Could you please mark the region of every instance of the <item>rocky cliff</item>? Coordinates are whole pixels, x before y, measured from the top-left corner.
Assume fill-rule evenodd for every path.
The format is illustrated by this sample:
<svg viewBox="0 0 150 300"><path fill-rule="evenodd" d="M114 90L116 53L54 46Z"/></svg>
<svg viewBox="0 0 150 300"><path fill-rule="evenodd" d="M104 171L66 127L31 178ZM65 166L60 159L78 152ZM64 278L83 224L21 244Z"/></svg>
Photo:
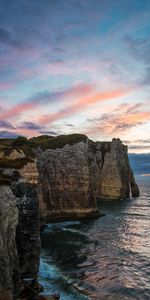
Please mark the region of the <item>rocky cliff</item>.
<svg viewBox="0 0 150 300"><path fill-rule="evenodd" d="M6 148L2 147L0 163L1 168L0 169L0 300L11 300L14 296L16 298L20 290L21 282L25 278L31 278L37 274L38 272L40 253L40 234L39 211L37 194L31 182L31 178L27 181L25 167L29 163L29 159L27 159L26 155L21 149ZM35 163L32 160L32 165Z"/></svg>
<svg viewBox="0 0 150 300"><path fill-rule="evenodd" d="M97 199L113 199L115 200L132 196L138 196L139 192L135 179L128 160L127 147L123 145L119 139L113 139L112 142L93 142L83 135L74 135L54 137L44 136L31 139L19 138L13 141L2 141L0 144L0 262L0 299L11 299L13 293L17 293L20 283L21 278L32 277L37 274L38 270L40 251L39 224L39 211L41 220L48 221L70 218L77 218L94 217L98 215L97 204Z"/></svg>
<svg viewBox="0 0 150 300"><path fill-rule="evenodd" d="M64 218L82 217L93 216L97 214L97 199L103 199L107 200L124 198L132 196L138 196L139 192L138 188L135 182L133 173L130 167L127 151L127 147L118 139L113 139L112 142L94 142L90 140L85 136L79 135L72 135L70 136L63 136L55 138L51 138L46 142L41 145L39 143L39 148L35 151L37 160L37 167L39 175L39 181L38 192L41 214L45 218L48 220Z"/></svg>
<svg viewBox="0 0 150 300"><path fill-rule="evenodd" d="M13 194L9 186L4 186L0 186L0 299L12 299L13 292L15 292L18 290L20 282L19 265L18 260L18 256L15 239L16 237L16 227L18 223L18 218L17 199Z"/></svg>

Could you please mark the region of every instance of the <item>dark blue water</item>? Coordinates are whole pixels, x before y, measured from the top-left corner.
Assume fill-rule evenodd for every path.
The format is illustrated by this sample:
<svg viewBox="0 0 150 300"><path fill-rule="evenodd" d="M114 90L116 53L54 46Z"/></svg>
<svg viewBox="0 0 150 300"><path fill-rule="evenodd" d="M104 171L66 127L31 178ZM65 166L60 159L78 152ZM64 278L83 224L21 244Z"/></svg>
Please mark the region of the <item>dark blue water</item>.
<svg viewBox="0 0 150 300"><path fill-rule="evenodd" d="M122 300L123 299L138 299L142 300L146 299L150 299L150 177L139 177L138 182L141 194L139 198L108 202L100 202L99 207L101 211L105 216L95 220L57 223L48 226L42 234L42 250L40 270L40 280L45 287L45 293L51 293L56 292L61 294L61 300L96 299Z"/></svg>

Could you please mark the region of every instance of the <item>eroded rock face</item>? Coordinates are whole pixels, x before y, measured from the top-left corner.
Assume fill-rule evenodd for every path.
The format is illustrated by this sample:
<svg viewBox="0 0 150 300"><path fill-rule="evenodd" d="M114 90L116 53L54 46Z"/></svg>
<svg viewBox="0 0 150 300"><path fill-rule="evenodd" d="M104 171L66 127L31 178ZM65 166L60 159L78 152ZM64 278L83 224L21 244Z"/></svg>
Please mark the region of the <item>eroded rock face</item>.
<svg viewBox="0 0 150 300"><path fill-rule="evenodd" d="M28 166L28 171L32 170L31 176L26 176L26 168L24 167L21 169L17 170L13 168L1 168L0 171L0 300L10 300L15 299L20 287L21 279L27 278L31 278L38 274L39 261L40 257L40 230L39 209L37 195L36 191L34 187L36 173L35 162Z"/></svg>
<svg viewBox="0 0 150 300"><path fill-rule="evenodd" d="M0 159L5 158L7 158L9 160L13 160L25 158L25 156L24 152L20 149L14 149L8 150L10 149L4 149L6 150L1 150L0 153Z"/></svg>
<svg viewBox="0 0 150 300"><path fill-rule="evenodd" d="M38 274L39 263L41 246L40 241L40 234L39 213L39 209L36 191L28 184L24 182L19 181L18 183L13 184L12 189L14 195L18 198L17 205L19 212L18 223L16 233L16 241L19 260L19 266L22 279L23 278L31 278Z"/></svg>
<svg viewBox="0 0 150 300"><path fill-rule="evenodd" d="M96 198L111 199L118 199L128 197L130 196L131 191L133 196L137 196L139 191L134 179L133 173L130 168L127 151L127 147L123 145L119 139L113 139L112 142L94 142L88 139L70 145L67 144L60 148L41 150L36 151L39 176L38 197L39 195L40 208L42 217L50 220L58 218L73 217L82 217L97 214L97 209Z"/></svg>
<svg viewBox="0 0 150 300"><path fill-rule="evenodd" d="M23 177L24 182L25 182L30 185L34 187L35 185L37 186L39 182L38 178L39 176L39 174L37 168L37 162L35 158L32 162L28 162L24 167L19 170L19 172L22 179Z"/></svg>
<svg viewBox="0 0 150 300"><path fill-rule="evenodd" d="M0 186L0 299L8 299L8 300L12 299L13 292L17 293L20 283L20 279L18 259L18 255L15 241L16 235L16 227L18 223L18 210L16 205L17 201L16 197L13 194L9 186Z"/></svg>
<svg viewBox="0 0 150 300"><path fill-rule="evenodd" d="M138 196L139 194L139 190L137 185L135 182L134 176L130 166L127 151L127 147L124 145L122 143L119 139L113 139L111 143L109 143L109 151L105 151L105 143L104 146L104 156L103 165L101 169L100 174L98 181L98 183L97 196L101 198L108 199L117 199L124 198L132 196Z"/></svg>
<svg viewBox="0 0 150 300"><path fill-rule="evenodd" d="M35 158L33 155L33 148L30 149L30 142L26 143L26 148L27 157L22 149L13 149L13 144L8 150L3 146L0 152L0 299L11 300L14 292L17 293L21 278L32 277L37 274L38 270L40 253L39 216L39 203L40 207L41 217L46 221L74 218L97 216L97 199L117 199L129 197L131 192L133 196L139 196L139 190L130 167L126 148L119 139L113 139L112 142L94 142L90 140L85 136L76 135L53 138L42 137L38 141L42 140L42 144L46 142L47 144L45 148L38 144L39 148L34 145ZM35 137L32 144L36 139Z"/></svg>
<svg viewBox="0 0 150 300"><path fill-rule="evenodd" d="M48 149L45 151L38 150L37 154L38 168L40 177L41 185L41 193L39 190L40 202L40 207L42 212L42 216L47 218L78 217L83 217L87 215L93 215L97 213L97 209L96 200L94 193L93 184L93 179L90 173L88 155L87 151L88 149L87 144L83 142L78 143L80 144L70 145L66 145L60 149Z"/></svg>

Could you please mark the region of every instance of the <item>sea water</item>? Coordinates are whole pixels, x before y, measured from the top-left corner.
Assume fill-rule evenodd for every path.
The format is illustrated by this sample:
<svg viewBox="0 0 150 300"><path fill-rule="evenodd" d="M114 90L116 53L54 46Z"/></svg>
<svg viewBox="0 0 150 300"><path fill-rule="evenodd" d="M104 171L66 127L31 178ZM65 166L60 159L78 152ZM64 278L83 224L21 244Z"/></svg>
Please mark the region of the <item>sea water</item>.
<svg viewBox="0 0 150 300"><path fill-rule="evenodd" d="M132 199L126 199L118 201L99 202L99 209L104 216L94 220L78 221L72 221L50 224L45 229L42 234L42 249L40 269L40 282L45 286L45 293L60 293L62 300L70 300L95 299L102 300L106 299L113 300L120 300L127 299L133 300L138 299L143 300L150 299L150 177L139 177L138 182L140 190L140 197Z"/></svg>

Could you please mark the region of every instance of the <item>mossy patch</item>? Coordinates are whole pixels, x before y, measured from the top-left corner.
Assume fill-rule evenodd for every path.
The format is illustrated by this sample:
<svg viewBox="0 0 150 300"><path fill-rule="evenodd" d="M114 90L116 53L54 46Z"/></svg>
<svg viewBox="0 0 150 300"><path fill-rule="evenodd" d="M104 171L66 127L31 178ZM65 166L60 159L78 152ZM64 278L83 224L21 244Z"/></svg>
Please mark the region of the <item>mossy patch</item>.
<svg viewBox="0 0 150 300"><path fill-rule="evenodd" d="M17 150L22 149L27 157L35 157L34 153L34 149L38 147L38 146L42 148L43 149L48 149L48 148L52 149L61 148L65 146L66 144L71 145L73 145L82 141L86 142L87 138L87 136L83 134L71 134L67 135L61 135L56 137L52 136L44 135L28 139L24 137L19 137L15 139L0 139L0 145L3 149L7 147L7 152L11 152L12 148Z"/></svg>
<svg viewBox="0 0 150 300"><path fill-rule="evenodd" d="M8 147L12 145L12 144L15 140L15 138L11 139L12 138L3 139L5 138L0 138L0 145L3 146Z"/></svg>
<svg viewBox="0 0 150 300"><path fill-rule="evenodd" d="M16 150L19 152L22 150L27 158L34 158L35 156L33 149L38 146L32 142L24 137L19 137L15 139L0 139L0 148L3 152L4 150L5 155L8 156L10 155L11 151L15 149Z"/></svg>
<svg viewBox="0 0 150 300"><path fill-rule="evenodd" d="M0 159L0 168L10 168L19 169L23 168L26 164L33 161L31 158L27 158L27 157L25 158L18 159L12 160L8 160L10 159L4 158Z"/></svg>
<svg viewBox="0 0 150 300"><path fill-rule="evenodd" d="M61 135L56 137L48 136L42 136L35 138L34 138L31 140L43 149L43 150L48 149L52 149L61 148L68 144L69 145L73 145L82 141L85 142L86 142L87 138L87 136L82 134L72 134L68 135Z"/></svg>

